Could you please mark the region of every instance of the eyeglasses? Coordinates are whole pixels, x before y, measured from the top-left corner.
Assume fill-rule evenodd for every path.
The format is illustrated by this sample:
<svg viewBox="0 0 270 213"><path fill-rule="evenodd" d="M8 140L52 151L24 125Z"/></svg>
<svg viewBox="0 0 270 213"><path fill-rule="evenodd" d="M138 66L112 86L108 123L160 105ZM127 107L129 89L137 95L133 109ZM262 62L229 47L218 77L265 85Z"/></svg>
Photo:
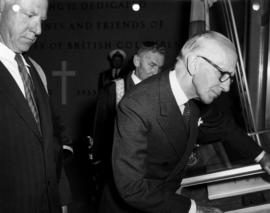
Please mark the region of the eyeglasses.
<svg viewBox="0 0 270 213"><path fill-rule="evenodd" d="M234 76L231 72L227 71L224 70L210 60L203 56L197 56L203 59L210 64L220 72L221 76L219 77L219 81L222 82L224 82L228 80L229 78L231 82L233 82Z"/></svg>

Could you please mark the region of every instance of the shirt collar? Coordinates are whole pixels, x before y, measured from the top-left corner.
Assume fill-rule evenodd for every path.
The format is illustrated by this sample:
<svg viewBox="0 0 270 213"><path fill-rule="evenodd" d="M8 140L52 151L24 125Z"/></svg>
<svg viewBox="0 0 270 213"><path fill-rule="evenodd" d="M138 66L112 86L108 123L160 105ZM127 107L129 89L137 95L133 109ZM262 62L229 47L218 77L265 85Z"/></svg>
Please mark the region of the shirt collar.
<svg viewBox="0 0 270 213"><path fill-rule="evenodd" d="M173 71L170 71L169 76L170 85L174 96L176 100L178 106L184 105L187 101L188 103L188 99L181 87L177 79L175 70L171 70Z"/></svg>
<svg viewBox="0 0 270 213"><path fill-rule="evenodd" d="M133 73L132 71L131 77L135 85L141 82L141 78L140 80L135 74L135 70L133 70Z"/></svg>
<svg viewBox="0 0 270 213"><path fill-rule="evenodd" d="M1 53L0 58L8 61L15 61L15 57L16 53L15 53L5 45L1 42L0 43L0 51ZM31 67L30 66L26 61L24 58L25 57L22 57L23 61L23 62L27 67Z"/></svg>
<svg viewBox="0 0 270 213"><path fill-rule="evenodd" d="M10 60L15 60L15 53L7 47L7 46L0 42L0 50L1 54L0 57L5 60L12 61Z"/></svg>

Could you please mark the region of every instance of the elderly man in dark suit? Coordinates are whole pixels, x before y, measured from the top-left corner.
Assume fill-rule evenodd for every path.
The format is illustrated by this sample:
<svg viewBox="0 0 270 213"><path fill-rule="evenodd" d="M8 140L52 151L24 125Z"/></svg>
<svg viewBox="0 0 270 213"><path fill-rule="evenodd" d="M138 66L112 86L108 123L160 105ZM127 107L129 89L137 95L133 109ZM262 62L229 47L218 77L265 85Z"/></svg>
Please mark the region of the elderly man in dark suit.
<svg viewBox="0 0 270 213"><path fill-rule="evenodd" d="M116 185L120 195L126 205L125 208L116 209L116 205L112 207L114 212L190 213L194 212L198 213L211 212L218 213L223 212L217 208L200 206L195 201L176 193L184 173L187 162L195 143L199 142L224 141L240 152L260 163L269 174L270 159L269 154L265 152L235 124L231 118L215 111L212 107L202 115L194 100L198 100L205 104L209 104L223 92L229 92L231 81L234 77L237 58L234 46L228 38L216 32L207 32L188 39L177 59L174 70L161 73L148 79L126 94L120 103L117 113L116 125L112 157L113 171Z"/></svg>
<svg viewBox="0 0 270 213"><path fill-rule="evenodd" d="M111 164L111 155L113 140L114 123L115 121L116 107L118 103L121 99L125 92L129 91L136 85L142 81L153 75L157 74L161 69L164 63L165 53L165 48L159 45L155 42L143 42L139 49L137 51L133 58L133 63L135 68L124 78L121 78L114 81L102 90L100 91L97 103L96 110L94 126L94 147L93 147L96 160L101 160L102 176L107 183L112 181ZM106 201L102 200L101 205L102 209L101 212L105 211L103 208L106 208Z"/></svg>
<svg viewBox="0 0 270 213"><path fill-rule="evenodd" d="M59 179L63 180L64 176L60 174L62 170L60 155L62 143L65 139L63 134L53 128L54 127L62 128L60 123L55 123L59 119L51 110L49 97L46 90L46 81L45 77L37 63L32 60L25 54L41 33L41 24L47 17L48 0L1 0L0 33L0 133L0 212L7 213L57 213L61 212L61 205L59 195ZM59 142L54 140L54 134L60 137L64 140Z"/></svg>

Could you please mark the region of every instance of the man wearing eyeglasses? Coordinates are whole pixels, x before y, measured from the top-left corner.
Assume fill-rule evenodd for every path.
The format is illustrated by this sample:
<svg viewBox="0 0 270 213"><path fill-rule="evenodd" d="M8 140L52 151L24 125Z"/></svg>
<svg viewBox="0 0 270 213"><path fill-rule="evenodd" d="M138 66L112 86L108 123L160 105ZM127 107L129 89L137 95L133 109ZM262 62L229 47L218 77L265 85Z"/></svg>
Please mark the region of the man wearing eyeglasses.
<svg viewBox="0 0 270 213"><path fill-rule="evenodd" d="M200 112L196 102L200 101L204 104L210 104L223 92L228 92L235 73L237 58L235 47L229 39L216 32L206 32L190 39L186 42L177 58L174 70L158 74L144 81L124 97L118 106L112 158L113 170L116 187L125 204L118 212L201 213L210 212L219 213L223 211L213 207L202 207L194 200L175 193L181 183L189 157L195 144L199 142L206 143L217 141L223 141L238 151L257 162L269 173L270 164L269 155L253 142L235 123L230 117L218 112L211 107L204 113Z"/></svg>

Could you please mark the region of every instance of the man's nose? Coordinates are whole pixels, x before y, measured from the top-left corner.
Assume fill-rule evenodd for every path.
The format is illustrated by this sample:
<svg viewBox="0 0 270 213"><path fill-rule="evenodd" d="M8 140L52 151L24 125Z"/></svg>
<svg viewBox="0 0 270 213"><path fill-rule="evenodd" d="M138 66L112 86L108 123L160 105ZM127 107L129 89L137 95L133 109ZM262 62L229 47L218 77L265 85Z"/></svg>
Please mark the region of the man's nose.
<svg viewBox="0 0 270 213"><path fill-rule="evenodd" d="M42 32L42 25L41 20L37 20L33 21L31 29L31 31L35 33L35 35L40 35Z"/></svg>

